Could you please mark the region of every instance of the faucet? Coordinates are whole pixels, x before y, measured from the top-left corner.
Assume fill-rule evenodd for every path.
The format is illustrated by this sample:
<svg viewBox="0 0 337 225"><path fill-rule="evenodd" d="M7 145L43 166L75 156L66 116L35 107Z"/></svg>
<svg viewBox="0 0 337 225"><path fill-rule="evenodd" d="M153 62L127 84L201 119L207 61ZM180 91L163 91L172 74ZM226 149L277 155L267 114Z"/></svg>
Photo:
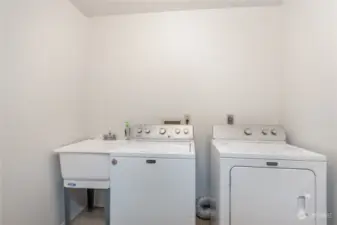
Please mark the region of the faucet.
<svg viewBox="0 0 337 225"><path fill-rule="evenodd" d="M112 134L112 132L110 130L108 134L104 134L103 136L103 140L113 140L113 141L117 139L115 134Z"/></svg>

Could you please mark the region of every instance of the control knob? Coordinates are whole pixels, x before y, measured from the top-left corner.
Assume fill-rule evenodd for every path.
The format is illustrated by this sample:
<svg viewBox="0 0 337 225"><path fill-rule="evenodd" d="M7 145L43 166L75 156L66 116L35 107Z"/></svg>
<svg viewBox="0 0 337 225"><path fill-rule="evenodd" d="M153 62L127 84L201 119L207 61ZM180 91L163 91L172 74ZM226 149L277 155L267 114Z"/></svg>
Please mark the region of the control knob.
<svg viewBox="0 0 337 225"><path fill-rule="evenodd" d="M264 129L266 128L262 129L262 134L264 135L268 135L268 129Z"/></svg>
<svg viewBox="0 0 337 225"><path fill-rule="evenodd" d="M159 132L162 136L163 135L166 133L166 129L165 128L161 128Z"/></svg>
<svg viewBox="0 0 337 225"><path fill-rule="evenodd" d="M142 133L142 129L140 128L138 128L137 133L140 133L138 134Z"/></svg>
<svg viewBox="0 0 337 225"><path fill-rule="evenodd" d="M145 129L145 133L149 134L150 133L150 129Z"/></svg>
<svg viewBox="0 0 337 225"><path fill-rule="evenodd" d="M248 136L252 135L252 130L248 128L244 130L244 134Z"/></svg>
<svg viewBox="0 0 337 225"><path fill-rule="evenodd" d="M272 135L276 136L277 134L277 130L276 129L272 129L271 132Z"/></svg>
<svg viewBox="0 0 337 225"><path fill-rule="evenodd" d="M184 129L184 134L188 134L189 132L189 130L188 129Z"/></svg>
<svg viewBox="0 0 337 225"><path fill-rule="evenodd" d="M181 130L177 128L176 130L175 128L175 133L178 134L180 134Z"/></svg>

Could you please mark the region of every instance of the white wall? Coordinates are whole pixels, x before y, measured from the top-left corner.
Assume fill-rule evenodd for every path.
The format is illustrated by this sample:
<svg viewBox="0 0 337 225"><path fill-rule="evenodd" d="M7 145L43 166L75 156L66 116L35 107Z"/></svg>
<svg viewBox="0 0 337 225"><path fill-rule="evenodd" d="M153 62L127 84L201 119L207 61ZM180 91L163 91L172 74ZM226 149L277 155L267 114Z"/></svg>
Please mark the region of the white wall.
<svg viewBox="0 0 337 225"><path fill-rule="evenodd" d="M337 159L336 151L337 107L337 65L334 61L337 57L337 6L334 1L286 0L284 7L244 8L125 15L95 18L90 21L90 49L86 49L88 33L87 26L88 21L66 0L12 0L6 2L6 8L1 5L0 20L7 25L0 38L0 156L4 164L3 179L4 225L19 225L61 224L62 217L61 182L57 159L51 153L54 148L89 134L94 135L107 131L110 127L122 137L123 121L134 123L158 123L164 118L180 117L186 113L192 115L192 122L196 127L198 162L198 195L208 194L208 152L212 124L223 123L224 115L228 113L236 114L237 123L278 123L280 118L287 129L290 142L326 154L329 158L329 202L329 208L337 215L335 203L337 199L336 189ZM84 79L86 65L90 67L89 75Z"/></svg>
<svg viewBox="0 0 337 225"><path fill-rule="evenodd" d="M337 1L295 0L286 0L283 11L284 15L285 42L284 61L284 94L283 92L284 99L282 121L288 131L289 139L291 143L317 151L327 155L329 162L328 189L329 210L333 211L336 218L337 213L337 187L336 183L337 169L337 70ZM336 224L331 219L330 224Z"/></svg>
<svg viewBox="0 0 337 225"><path fill-rule="evenodd" d="M5 39L5 47L2 46L1 52L5 54L4 69L0 74L1 78L0 100L1 106L1 124L0 129L1 139L0 148L3 154L4 171L3 184L4 225L44 225L48 224L60 225L62 221L62 186L57 158L52 154L52 150L59 146L84 136L83 118L81 116L83 109L83 83L87 38L87 19L80 14L67 0L12 0L6 2L8 8L6 8L7 16L5 20L6 28L0 36Z"/></svg>
<svg viewBox="0 0 337 225"><path fill-rule="evenodd" d="M4 39L4 35L1 35L4 31L4 22L6 17L5 16L6 10L4 1L0 1L0 91L5 89L3 75L5 71L4 68L5 62L4 64L5 57L4 50L5 46ZM3 225L3 208L2 204L3 194L3 189L2 185L3 173L2 164L3 152L4 150L0 144L0 225ZM4 100L5 100L4 96L0 94L0 123L0 127L3 127L4 123L4 119L5 115L4 110L1 110L2 109L4 108ZM0 129L0 143L4 142L4 129Z"/></svg>
<svg viewBox="0 0 337 225"><path fill-rule="evenodd" d="M8 116L7 118L8 113L6 109L9 101L8 96L8 91L9 87L6 85L8 77L6 74L7 71L5 67L6 65L6 56L5 49L6 45L5 40L6 40L5 35L5 22L8 18L8 4L4 1L0 1L0 225L5 225L3 219L4 216L3 209L4 187L3 189L4 173L3 166L4 158L4 154L8 147L9 146L7 129L6 129L8 122Z"/></svg>
<svg viewBox="0 0 337 225"><path fill-rule="evenodd" d="M281 63L281 12L279 7L262 7L260 8L244 8L156 13L113 16L91 19L91 40L89 88L88 99L90 99L88 120L91 124L89 130L91 134L106 132L110 127L122 137L124 121L135 123L159 123L163 118L182 117L184 113L190 114L196 131L198 172L197 189L198 195L208 194L208 161L209 141L211 137L211 125L224 123L224 114L235 113L238 123L260 123L273 124L279 122Z"/></svg>

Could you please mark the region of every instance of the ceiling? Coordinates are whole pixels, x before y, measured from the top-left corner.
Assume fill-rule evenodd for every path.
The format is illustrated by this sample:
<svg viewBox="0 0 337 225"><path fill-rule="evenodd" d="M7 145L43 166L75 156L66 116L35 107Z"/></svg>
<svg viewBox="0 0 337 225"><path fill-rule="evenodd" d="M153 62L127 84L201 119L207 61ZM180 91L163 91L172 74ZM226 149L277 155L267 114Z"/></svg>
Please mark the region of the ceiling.
<svg viewBox="0 0 337 225"><path fill-rule="evenodd" d="M207 9L214 8L221 8L241 6L265 6L278 5L282 3L282 0L70 0L83 14L89 17L109 15L112 14L126 14L135 13L158 12L177 10Z"/></svg>

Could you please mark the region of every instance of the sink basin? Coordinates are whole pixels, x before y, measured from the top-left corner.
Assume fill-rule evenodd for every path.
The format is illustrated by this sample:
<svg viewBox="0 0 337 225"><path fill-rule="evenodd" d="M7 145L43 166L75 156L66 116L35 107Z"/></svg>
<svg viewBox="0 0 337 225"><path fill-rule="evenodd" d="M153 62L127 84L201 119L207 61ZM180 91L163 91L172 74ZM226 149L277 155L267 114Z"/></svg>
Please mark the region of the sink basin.
<svg viewBox="0 0 337 225"><path fill-rule="evenodd" d="M83 181L109 181L109 154L110 150L114 148L119 141L111 142L113 141L105 141L96 139L94 140L87 140L83 141L56 149L55 152L59 154L61 169L61 173L64 180Z"/></svg>
<svg viewBox="0 0 337 225"><path fill-rule="evenodd" d="M100 181L109 180L109 154L99 153L60 153L60 158L61 170L62 176L64 180L83 180Z"/></svg>

